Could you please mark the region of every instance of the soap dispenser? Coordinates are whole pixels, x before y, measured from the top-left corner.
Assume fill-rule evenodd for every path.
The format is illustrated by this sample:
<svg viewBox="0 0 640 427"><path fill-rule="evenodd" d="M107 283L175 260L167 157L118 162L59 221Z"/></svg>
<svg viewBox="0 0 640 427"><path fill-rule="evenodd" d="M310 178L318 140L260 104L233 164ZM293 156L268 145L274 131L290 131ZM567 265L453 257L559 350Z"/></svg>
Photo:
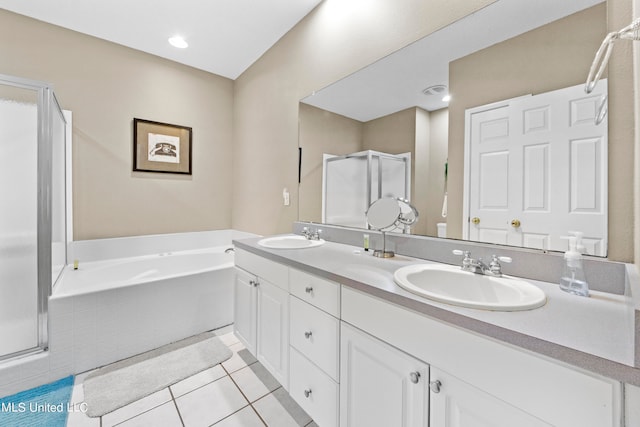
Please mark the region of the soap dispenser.
<svg viewBox="0 0 640 427"><path fill-rule="evenodd" d="M582 233L573 232L574 236L569 237L569 250L564 255L564 263L563 272L560 281L560 288L564 291L580 296L589 296L589 290L583 268L582 257L582 253L577 248L582 247L581 236Z"/></svg>

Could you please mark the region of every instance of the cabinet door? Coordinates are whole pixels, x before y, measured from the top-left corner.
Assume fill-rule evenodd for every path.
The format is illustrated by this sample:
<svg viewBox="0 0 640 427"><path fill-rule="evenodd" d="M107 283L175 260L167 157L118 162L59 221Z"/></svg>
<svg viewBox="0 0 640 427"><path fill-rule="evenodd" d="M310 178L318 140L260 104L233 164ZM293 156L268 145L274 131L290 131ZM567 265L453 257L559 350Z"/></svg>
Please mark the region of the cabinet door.
<svg viewBox="0 0 640 427"><path fill-rule="evenodd" d="M431 367L431 379L432 385L430 393L431 415L431 427L534 427L549 426L551 425L517 408L434 367Z"/></svg>
<svg viewBox="0 0 640 427"><path fill-rule="evenodd" d="M289 349L289 317L288 292L259 277L257 292L257 350L256 357L280 383L288 391Z"/></svg>
<svg viewBox="0 0 640 427"><path fill-rule="evenodd" d="M424 427L428 425L429 396L428 391L429 369L428 365L394 348L343 322L341 328L341 373L340 396L340 427L390 427Z"/></svg>
<svg viewBox="0 0 640 427"><path fill-rule="evenodd" d="M256 277L239 268L235 268L234 301L234 332L239 339L252 354L255 354L256 348L256 289L254 285L256 283Z"/></svg>

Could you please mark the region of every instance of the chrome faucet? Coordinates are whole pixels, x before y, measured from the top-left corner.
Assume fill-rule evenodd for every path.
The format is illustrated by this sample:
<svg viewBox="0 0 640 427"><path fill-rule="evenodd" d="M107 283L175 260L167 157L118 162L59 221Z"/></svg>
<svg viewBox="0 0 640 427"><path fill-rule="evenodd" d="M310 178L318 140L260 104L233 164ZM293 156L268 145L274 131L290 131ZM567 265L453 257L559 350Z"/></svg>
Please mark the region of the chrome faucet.
<svg viewBox="0 0 640 427"><path fill-rule="evenodd" d="M302 231L302 235L308 240L320 240L321 236L322 230L318 229L311 231L308 227L304 227Z"/></svg>
<svg viewBox="0 0 640 427"><path fill-rule="evenodd" d="M492 255L492 260L488 265L483 262L481 258L475 259L471 257L470 251L453 250L453 254L458 255L463 255L464 257L462 261L461 269L464 271L468 271L477 274L481 274L496 277L502 277L501 262L508 263L512 262L512 258L503 256Z"/></svg>

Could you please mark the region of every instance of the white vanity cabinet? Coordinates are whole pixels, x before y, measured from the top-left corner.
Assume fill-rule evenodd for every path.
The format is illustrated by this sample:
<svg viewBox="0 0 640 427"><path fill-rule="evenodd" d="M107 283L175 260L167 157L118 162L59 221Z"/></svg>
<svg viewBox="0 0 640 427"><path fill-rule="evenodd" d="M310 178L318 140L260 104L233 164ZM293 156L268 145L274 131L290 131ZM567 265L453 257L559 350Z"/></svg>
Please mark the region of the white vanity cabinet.
<svg viewBox="0 0 640 427"><path fill-rule="evenodd" d="M430 317L362 291L275 262L241 249L236 249L235 332L245 345L281 383L299 405L322 427L400 426L443 427L510 426L527 427L549 426L564 427L618 427L622 426L622 386L619 382L445 322Z"/></svg>
<svg viewBox="0 0 640 427"><path fill-rule="evenodd" d="M348 287L343 286L341 295L342 305L342 320L431 365L430 383L440 381L438 393L431 391L431 427L468 426L508 426L617 427L621 426L621 383L573 367L444 323ZM343 368L341 375L344 381L350 374ZM509 419L510 423L500 424Z"/></svg>
<svg viewBox="0 0 640 427"><path fill-rule="evenodd" d="M241 341L280 383L288 391L289 379L289 314L288 267L274 262L237 248L235 254L236 274L234 290L234 332Z"/></svg>
<svg viewBox="0 0 640 427"><path fill-rule="evenodd" d="M341 334L340 427L386 427L390 426L413 427L427 427L429 418L429 369L428 365L345 323L342 323Z"/></svg>
<svg viewBox="0 0 640 427"><path fill-rule="evenodd" d="M257 301L256 276L243 270L243 269L236 267L235 272L234 295L234 333L238 338L251 353L255 355L256 351L257 323Z"/></svg>
<svg viewBox="0 0 640 427"><path fill-rule="evenodd" d="M432 367L431 372L430 411L430 426L451 427L475 427L480 426L503 427L547 427L551 425L519 409L439 369Z"/></svg>
<svg viewBox="0 0 640 427"><path fill-rule="evenodd" d="M321 427L338 426L339 388L340 323L338 316L340 304L340 284L294 269L289 269L290 299L290 359L290 395L314 420Z"/></svg>

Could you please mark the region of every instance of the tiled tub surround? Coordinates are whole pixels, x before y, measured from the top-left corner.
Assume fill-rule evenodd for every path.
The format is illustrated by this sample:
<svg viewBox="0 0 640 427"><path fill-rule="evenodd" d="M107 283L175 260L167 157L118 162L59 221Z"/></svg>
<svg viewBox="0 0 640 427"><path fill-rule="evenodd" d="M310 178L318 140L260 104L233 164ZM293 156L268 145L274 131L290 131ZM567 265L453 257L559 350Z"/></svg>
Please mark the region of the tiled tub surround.
<svg viewBox="0 0 640 427"><path fill-rule="evenodd" d="M233 254L225 254L224 250L230 247L233 239L256 236L232 230L136 237L73 242L69 248L70 260L79 259L79 270L74 272L72 264L66 267L49 300L49 350L37 355L6 362L0 366L0 397L119 360L201 332L218 328L233 323ZM82 282L81 277L89 278L86 284Z"/></svg>
<svg viewBox="0 0 640 427"><path fill-rule="evenodd" d="M634 385L640 385L640 368L635 367L635 353L634 304L630 296L593 290L590 298L576 297L561 291L557 284L533 280L529 280L544 290L548 298L546 305L535 310L518 312L496 312L463 308L431 301L408 292L396 285L393 279L393 273L397 268L413 263L430 262L422 259L401 255L385 260L372 257L372 251L365 252L359 247L327 241L325 245L308 250L272 250L259 247L257 238L233 242L237 247L274 261L336 282L465 330L534 352L607 377ZM500 248L499 255L512 255L514 260L510 267L520 262L517 254L510 254ZM448 242L442 251L448 251L451 244L466 249L464 242ZM323 238L331 239L331 234L323 228ZM547 266L539 264L537 268L542 271ZM624 275L624 264L620 264Z"/></svg>

